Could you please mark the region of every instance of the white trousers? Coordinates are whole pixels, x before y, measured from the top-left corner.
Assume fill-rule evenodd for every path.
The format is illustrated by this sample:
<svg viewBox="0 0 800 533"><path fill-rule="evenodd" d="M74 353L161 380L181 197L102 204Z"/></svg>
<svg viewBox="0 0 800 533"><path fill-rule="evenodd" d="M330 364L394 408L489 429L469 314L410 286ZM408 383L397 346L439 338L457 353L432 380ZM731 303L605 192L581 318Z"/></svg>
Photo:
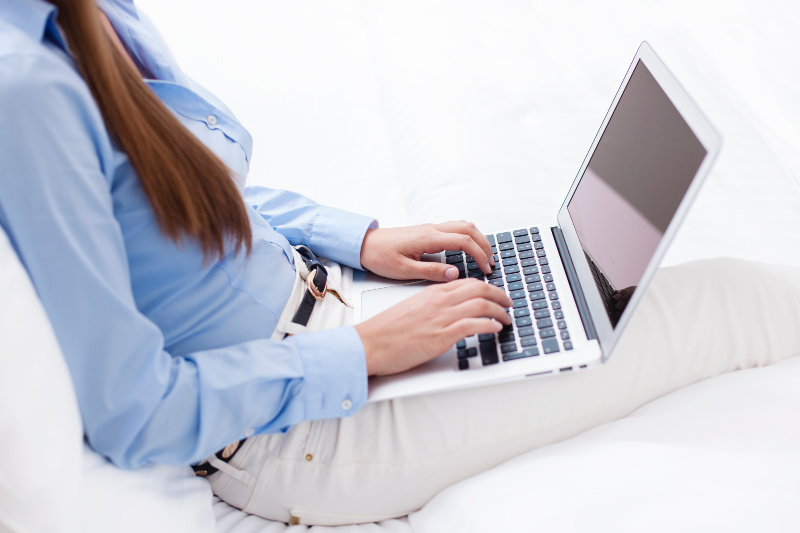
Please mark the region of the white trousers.
<svg viewBox="0 0 800 533"><path fill-rule="evenodd" d="M445 487L529 450L567 438L598 425L625 416L643 404L681 387L725 372L770 364L800 353L800 269L729 259L712 259L660 270L609 362L596 370L369 404L349 418L300 423L285 434L260 436L248 439L224 471L208 477L217 496L246 512L279 521L312 525L335 525L378 521L414 512ZM349 309L334 298L326 298L325 310L317 309L309 326L318 329L340 326L352 320ZM337 265L332 265L334 279L340 279Z"/></svg>

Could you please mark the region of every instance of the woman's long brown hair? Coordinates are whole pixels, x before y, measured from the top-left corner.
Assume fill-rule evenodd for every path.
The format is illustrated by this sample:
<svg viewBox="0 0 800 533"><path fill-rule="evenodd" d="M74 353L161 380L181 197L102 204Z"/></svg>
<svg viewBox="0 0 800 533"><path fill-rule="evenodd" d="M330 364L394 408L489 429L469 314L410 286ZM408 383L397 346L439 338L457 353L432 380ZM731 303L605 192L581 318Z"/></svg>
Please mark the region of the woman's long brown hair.
<svg viewBox="0 0 800 533"><path fill-rule="evenodd" d="M49 0L59 8L58 20L64 32L78 66L98 105L108 130L128 156L138 175L162 232L179 245L186 238L197 240L206 260L226 255L226 240L238 254L243 247L250 253L252 235L246 208L227 166L174 117L167 107L160 101L112 42L102 25L96 0Z"/></svg>

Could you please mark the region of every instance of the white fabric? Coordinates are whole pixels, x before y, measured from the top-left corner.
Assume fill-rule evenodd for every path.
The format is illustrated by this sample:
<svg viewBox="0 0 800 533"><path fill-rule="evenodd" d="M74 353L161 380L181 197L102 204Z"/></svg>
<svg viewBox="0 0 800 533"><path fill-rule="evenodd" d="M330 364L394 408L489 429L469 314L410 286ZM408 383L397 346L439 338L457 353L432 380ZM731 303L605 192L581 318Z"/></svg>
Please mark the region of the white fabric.
<svg viewBox="0 0 800 533"><path fill-rule="evenodd" d="M77 499L82 487L82 425L69 373L46 316L28 276L16 256L5 233L0 228L0 405L2 409L0 416L0 531L49 532L71 531L75 521Z"/></svg>
<svg viewBox="0 0 800 533"><path fill-rule="evenodd" d="M675 2L608 1L472 3L418 0L393 3L350 0L331 2L180 0L137 0L151 15L190 74L225 100L255 135L251 180L272 186L294 189L327 203L378 217L384 226L451 218L471 218L482 225L513 226L557 209L639 41L647 39L724 134L723 153L666 260L671 263L723 254L800 265L800 194L793 180L800 176L800 101L797 97L800 44L794 0ZM569 457L550 469L535 453L449 489L410 519L415 531L448 531L451 518L469 532L468 516L479 530L524 530L535 518L529 501L539 498L555 509L556 499L578 493L582 501L614 502L601 515L612 525L640 515L645 531L684 516L695 517L672 530L708 531L699 518L717 490L727 489L728 500L714 499L715 518L737 517L743 525L763 517L766 530L782 530L773 520L790 519L790 503L769 519L770 502L751 499L751 487L784 487L797 479L798 454L791 410L800 396L800 366L789 361L769 368L739 372L693 385L691 400L681 401L683 390L658 401L659 410L646 410L585 435L540 451ZM124 531L131 514L102 511L121 508L149 509L152 524L197 526L171 509L208 509L208 492L180 490L151 472L137 477L136 491L102 490L120 476L128 487L129 474L110 467L86 482L90 503L80 524L85 530L95 513L118 522L105 530ZM213 508L218 533L283 533L288 527L242 513L218 501ZM561 522L550 512L538 522L562 531L592 531L595 513L578 513L570 506ZM703 458L735 449L742 462L726 474L722 467L693 475ZM377 524L339 528L336 533L399 533L413 530L406 520L393 520ZM785 470L759 475L746 461L764 461L779 447ZM657 492L659 481L678 484L686 494ZM535 487L517 471L538 473ZM731 424L710 424L721 412ZM760 428L744 435L741 428Z"/></svg>
<svg viewBox="0 0 800 533"><path fill-rule="evenodd" d="M794 511L800 494L800 463L796 457L800 448L800 396L797 383L800 376L800 358L796 357L771 366L727 374L689 386L644 406L624 419L594 429L567 441L530 452L440 493L421 511L409 517L414 533L438 533L449 530L464 533L545 531L551 533L587 531L623 533L688 531L741 533L757 531L790 532L800 531L800 515Z"/></svg>
<svg viewBox="0 0 800 533"><path fill-rule="evenodd" d="M191 468L156 465L132 471L119 469L84 445L83 454L83 476L84 488L79 493L77 526L74 532L87 533L134 533L149 532L210 533L214 531L211 490L205 481L195 476Z"/></svg>

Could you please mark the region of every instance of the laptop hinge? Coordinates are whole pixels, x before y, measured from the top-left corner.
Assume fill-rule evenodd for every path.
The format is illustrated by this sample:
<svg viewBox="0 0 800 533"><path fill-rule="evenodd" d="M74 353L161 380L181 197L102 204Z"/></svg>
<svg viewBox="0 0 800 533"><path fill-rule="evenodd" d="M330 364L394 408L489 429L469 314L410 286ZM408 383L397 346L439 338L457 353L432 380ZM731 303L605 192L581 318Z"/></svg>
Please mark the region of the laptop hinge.
<svg viewBox="0 0 800 533"><path fill-rule="evenodd" d="M585 300L584 294L578 281L578 277L564 238L563 233L558 227L552 227L551 229L567 277L588 339L590 340L598 338L590 315L588 306Z"/></svg>

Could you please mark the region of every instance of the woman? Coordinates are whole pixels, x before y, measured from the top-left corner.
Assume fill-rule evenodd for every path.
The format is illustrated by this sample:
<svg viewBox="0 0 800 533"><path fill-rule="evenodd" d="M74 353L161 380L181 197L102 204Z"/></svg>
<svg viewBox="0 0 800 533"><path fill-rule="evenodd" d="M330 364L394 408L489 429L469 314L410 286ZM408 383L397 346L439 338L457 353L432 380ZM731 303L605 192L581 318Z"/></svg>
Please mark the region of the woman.
<svg viewBox="0 0 800 533"><path fill-rule="evenodd" d="M743 263L692 265L662 273L612 365L591 373L529 383L371 404L365 408L368 375L398 373L431 359L465 336L496 331L511 321L503 308L511 304L503 290L468 279L438 285L353 328L339 264L401 279L454 280L455 268L419 262L423 252L463 249L488 273L494 261L488 242L472 224L460 222L381 230L373 220L326 207L289 192L244 187L252 141L228 109L181 72L150 24L141 18L131 0L5 0L0 6L0 108L2 112L0 220L32 278L52 322L75 383L87 439L93 448L125 469L150 463L201 464L216 493L238 508L280 521L327 524L365 522L401 515L418 508L441 488L533 447L558 440L627 413L648 400L703 377L794 355L800 343L796 333L783 331L762 361L748 361L747 343L730 336L709 351L699 340L679 351L664 342L695 326L698 316L721 316L716 332L754 327L748 312L769 299L769 311L758 323L765 335L773 334L773 316L800 320L800 277L795 271ZM329 287L337 293L317 302L306 324L294 320L308 284L307 260L293 247L301 244L326 260ZM723 294L743 275L759 280L739 294L748 307L720 310ZM694 297L699 283L708 294L695 316L677 312L681 296Z"/></svg>

